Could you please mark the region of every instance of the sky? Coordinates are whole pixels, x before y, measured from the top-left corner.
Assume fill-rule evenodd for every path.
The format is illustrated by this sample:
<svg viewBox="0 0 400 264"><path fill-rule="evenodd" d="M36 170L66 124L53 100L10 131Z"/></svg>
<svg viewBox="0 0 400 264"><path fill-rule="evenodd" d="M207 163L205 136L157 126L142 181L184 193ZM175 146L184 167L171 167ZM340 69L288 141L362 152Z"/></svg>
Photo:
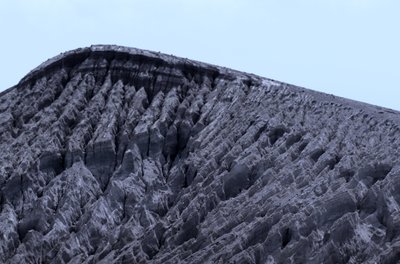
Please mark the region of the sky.
<svg viewBox="0 0 400 264"><path fill-rule="evenodd" d="M400 75L400 0L111 0L0 0L0 91L15 85L24 75L44 61L62 52L95 44L114 44L152 50L240 70L319 91L390 108L400 110L400 89L398 82Z"/></svg>

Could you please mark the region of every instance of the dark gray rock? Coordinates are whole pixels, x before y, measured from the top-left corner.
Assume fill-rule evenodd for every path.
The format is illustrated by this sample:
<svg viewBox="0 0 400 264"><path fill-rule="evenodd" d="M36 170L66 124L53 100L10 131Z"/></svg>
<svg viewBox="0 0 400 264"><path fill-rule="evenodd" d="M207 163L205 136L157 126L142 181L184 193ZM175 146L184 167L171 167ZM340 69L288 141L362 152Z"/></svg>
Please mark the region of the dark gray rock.
<svg viewBox="0 0 400 264"><path fill-rule="evenodd" d="M0 262L5 263L394 263L400 259L400 165L397 161L400 139L400 112L320 93L249 74L154 52L115 46L93 46L68 52L47 61L23 78L19 84L0 94Z"/></svg>

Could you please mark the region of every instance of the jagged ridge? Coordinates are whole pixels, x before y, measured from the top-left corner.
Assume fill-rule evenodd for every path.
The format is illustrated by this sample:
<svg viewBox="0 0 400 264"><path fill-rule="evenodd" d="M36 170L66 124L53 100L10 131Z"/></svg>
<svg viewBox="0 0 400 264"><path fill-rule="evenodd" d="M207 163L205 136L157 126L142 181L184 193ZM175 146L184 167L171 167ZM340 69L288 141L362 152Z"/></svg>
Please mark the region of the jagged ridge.
<svg viewBox="0 0 400 264"><path fill-rule="evenodd" d="M324 94L220 67L148 51L115 46L94 46L65 53L43 64L23 78L20 83L0 95L0 152L1 227L0 256L2 262L89 263L218 263L306 263L351 263L368 262L391 263L399 257L399 166L394 158L398 153L398 112Z"/></svg>

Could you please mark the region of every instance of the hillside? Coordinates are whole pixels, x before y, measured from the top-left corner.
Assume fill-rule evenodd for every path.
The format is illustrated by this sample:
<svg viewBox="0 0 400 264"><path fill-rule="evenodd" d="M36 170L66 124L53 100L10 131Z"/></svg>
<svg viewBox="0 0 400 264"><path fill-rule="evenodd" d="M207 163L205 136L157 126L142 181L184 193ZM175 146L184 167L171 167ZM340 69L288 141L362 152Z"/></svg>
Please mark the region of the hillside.
<svg viewBox="0 0 400 264"><path fill-rule="evenodd" d="M31 72L15 86L0 94L0 263L366 263L395 263L400 257L400 147L400 112L321 93L238 71L159 53L123 47L99 45L67 52L47 61Z"/></svg>

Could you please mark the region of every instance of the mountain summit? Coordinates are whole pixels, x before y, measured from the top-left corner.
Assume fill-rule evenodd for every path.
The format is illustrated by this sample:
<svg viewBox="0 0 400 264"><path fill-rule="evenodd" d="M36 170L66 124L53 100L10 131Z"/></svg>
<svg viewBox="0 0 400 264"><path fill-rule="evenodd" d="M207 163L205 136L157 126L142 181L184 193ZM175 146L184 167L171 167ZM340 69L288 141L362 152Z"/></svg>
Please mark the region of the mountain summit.
<svg viewBox="0 0 400 264"><path fill-rule="evenodd" d="M400 137L400 112L320 93L249 74L159 53L123 47L99 45L67 52L45 62L22 79L19 84L0 93L0 262L5 263L362 263L395 263L400 257L400 165L398 161Z"/></svg>

